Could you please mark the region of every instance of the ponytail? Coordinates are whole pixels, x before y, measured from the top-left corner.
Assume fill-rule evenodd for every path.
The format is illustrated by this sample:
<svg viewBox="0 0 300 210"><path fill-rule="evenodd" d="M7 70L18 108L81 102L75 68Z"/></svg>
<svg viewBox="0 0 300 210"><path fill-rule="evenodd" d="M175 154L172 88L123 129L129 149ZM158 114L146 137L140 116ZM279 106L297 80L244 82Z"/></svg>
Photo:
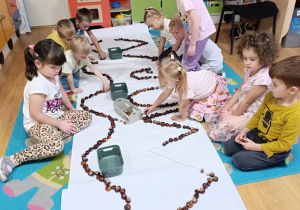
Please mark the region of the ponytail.
<svg viewBox="0 0 300 210"><path fill-rule="evenodd" d="M25 49L24 54L24 56L26 64L25 74L26 78L30 81L35 77L38 76L38 69L34 62L36 60L37 60L43 65L48 64L60 66L67 61L66 60L63 49L59 44L50 39L46 39L39 42L35 45L36 46L31 45ZM30 52L30 49L33 50L33 53Z"/></svg>
<svg viewBox="0 0 300 210"><path fill-rule="evenodd" d="M26 65L25 74L26 78L30 81L39 74L37 72L38 69L35 64L34 62L35 58L34 60L33 56L30 51L30 47L27 47L24 52L25 61Z"/></svg>
<svg viewBox="0 0 300 210"><path fill-rule="evenodd" d="M161 64L158 69L159 81L160 87L162 88L166 87L165 80L165 75L168 75L169 78L174 79L174 80L179 79L179 83L176 86L176 91L179 95L179 99L184 98L187 96L187 87L188 89L187 80L187 74L185 69L184 69L179 61L173 58L165 58L161 63Z"/></svg>

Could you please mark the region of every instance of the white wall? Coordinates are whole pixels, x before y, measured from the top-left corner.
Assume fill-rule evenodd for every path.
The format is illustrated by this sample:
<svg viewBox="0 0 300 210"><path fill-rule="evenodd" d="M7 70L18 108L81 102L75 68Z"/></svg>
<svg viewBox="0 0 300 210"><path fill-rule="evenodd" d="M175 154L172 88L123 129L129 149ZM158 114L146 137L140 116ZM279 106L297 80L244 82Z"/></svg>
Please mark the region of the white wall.
<svg viewBox="0 0 300 210"><path fill-rule="evenodd" d="M30 25L31 26L39 26L54 25L61 19L66 19L70 18L70 16L68 0L24 0Z"/></svg>

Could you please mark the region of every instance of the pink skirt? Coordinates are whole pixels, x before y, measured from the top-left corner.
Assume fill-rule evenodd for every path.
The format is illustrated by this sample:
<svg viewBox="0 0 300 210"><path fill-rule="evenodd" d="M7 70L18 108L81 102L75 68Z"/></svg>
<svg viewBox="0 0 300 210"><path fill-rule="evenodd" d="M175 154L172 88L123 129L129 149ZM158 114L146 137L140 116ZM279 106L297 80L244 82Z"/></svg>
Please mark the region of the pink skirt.
<svg viewBox="0 0 300 210"><path fill-rule="evenodd" d="M224 142L230 139L234 136L238 134L246 125L249 121L250 119L247 117L243 115L239 116L231 116L225 117L222 121L218 122L219 121L213 122L211 121L209 127L208 125L208 129L207 133L209 137L210 138L216 141Z"/></svg>
<svg viewBox="0 0 300 210"><path fill-rule="evenodd" d="M221 76L217 75L216 76L217 84L215 89L211 95L209 97L201 99L195 99L190 102L188 106L188 113L189 117L198 121L202 121L205 114L205 118L211 114L217 112L225 103L231 96L227 88L227 84L225 78Z"/></svg>

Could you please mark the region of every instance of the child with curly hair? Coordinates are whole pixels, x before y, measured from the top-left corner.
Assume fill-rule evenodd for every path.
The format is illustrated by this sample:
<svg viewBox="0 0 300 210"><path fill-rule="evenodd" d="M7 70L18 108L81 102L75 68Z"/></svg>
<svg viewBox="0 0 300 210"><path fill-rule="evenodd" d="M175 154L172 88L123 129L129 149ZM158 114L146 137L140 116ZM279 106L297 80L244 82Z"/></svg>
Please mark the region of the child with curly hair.
<svg viewBox="0 0 300 210"><path fill-rule="evenodd" d="M211 117L208 132L208 136L215 141L226 141L240 132L246 125L260 106L263 100L265 95L268 91L268 87L271 83L271 79L269 75L269 65L273 64L278 56L279 48L274 36L268 33L262 32L249 31L242 36L237 49L237 53L244 63L245 68L243 81L238 89L217 114Z"/></svg>

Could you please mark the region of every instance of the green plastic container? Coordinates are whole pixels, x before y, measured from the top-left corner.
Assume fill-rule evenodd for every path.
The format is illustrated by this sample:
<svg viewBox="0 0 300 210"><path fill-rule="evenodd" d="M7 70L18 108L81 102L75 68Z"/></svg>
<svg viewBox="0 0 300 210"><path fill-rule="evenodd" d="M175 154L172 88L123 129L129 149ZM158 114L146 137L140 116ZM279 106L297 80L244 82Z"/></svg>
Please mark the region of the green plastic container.
<svg viewBox="0 0 300 210"><path fill-rule="evenodd" d="M122 59L122 51L120 47L116 47L112 48L108 48L109 56L111 60L120 59Z"/></svg>
<svg viewBox="0 0 300 210"><path fill-rule="evenodd" d="M128 95L128 89L126 83L112 83L114 84L110 84L111 94L111 96L113 100L114 101L119 98L123 98L127 99Z"/></svg>
<svg viewBox="0 0 300 210"><path fill-rule="evenodd" d="M100 170L103 176L106 178L117 176L123 173L123 167L124 163L120 148L118 145L112 145L110 146L104 147L97 150L98 161Z"/></svg>

